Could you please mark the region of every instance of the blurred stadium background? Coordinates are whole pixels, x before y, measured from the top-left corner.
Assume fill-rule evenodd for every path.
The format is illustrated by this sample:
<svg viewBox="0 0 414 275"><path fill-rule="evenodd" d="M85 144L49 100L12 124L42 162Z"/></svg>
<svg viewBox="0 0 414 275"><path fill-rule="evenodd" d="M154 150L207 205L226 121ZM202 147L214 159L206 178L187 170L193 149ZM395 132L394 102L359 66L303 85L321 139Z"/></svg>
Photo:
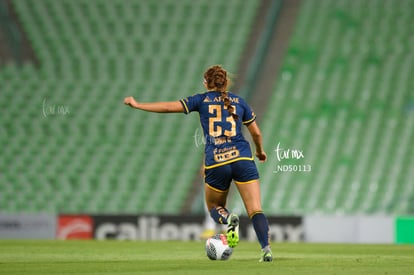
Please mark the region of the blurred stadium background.
<svg viewBox="0 0 414 275"><path fill-rule="evenodd" d="M0 87L1 101L0 214L30 213L68 214L143 214L176 215L202 214L202 179L199 174L203 151L197 115L162 115L133 111L122 104L124 96L133 95L140 101L175 100L203 91L202 74L211 64L221 64L233 74L233 91L246 97L257 113L269 158L268 162L260 165L264 210L270 215L367 215L408 216L414 213L414 0L289 0L127 0L0 0ZM304 158L277 159L276 149L278 145L285 150L302 151ZM229 207L243 214L245 210L237 193L233 191ZM307 169L311 171L276 171L280 169Z"/></svg>

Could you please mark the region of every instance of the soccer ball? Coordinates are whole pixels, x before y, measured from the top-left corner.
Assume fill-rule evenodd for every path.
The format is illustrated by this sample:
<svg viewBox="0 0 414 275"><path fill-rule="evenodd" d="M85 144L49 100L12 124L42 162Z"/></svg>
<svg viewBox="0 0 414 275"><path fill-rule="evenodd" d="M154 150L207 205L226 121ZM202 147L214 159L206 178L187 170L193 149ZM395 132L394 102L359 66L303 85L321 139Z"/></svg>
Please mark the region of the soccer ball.
<svg viewBox="0 0 414 275"><path fill-rule="evenodd" d="M228 260L232 254L234 250L230 247L228 245L226 236L223 234L217 234L207 239L205 249L206 247L206 253L209 259L212 260Z"/></svg>

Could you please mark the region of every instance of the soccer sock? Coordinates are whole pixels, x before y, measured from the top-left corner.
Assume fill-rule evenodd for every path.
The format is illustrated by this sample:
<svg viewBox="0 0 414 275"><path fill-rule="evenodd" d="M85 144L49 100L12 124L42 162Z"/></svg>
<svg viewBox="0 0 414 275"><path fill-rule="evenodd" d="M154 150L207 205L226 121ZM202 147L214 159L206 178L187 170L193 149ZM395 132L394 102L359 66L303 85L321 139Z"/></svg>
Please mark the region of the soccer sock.
<svg viewBox="0 0 414 275"><path fill-rule="evenodd" d="M229 214L229 212L226 208L219 206L218 207L214 207L210 210L210 214L211 216L214 220L215 221L220 224L227 224L227 218Z"/></svg>
<svg viewBox="0 0 414 275"><path fill-rule="evenodd" d="M270 244L269 235L269 226L268 221L266 217L263 212L256 212L251 216L251 220L258 239L262 249L264 248Z"/></svg>

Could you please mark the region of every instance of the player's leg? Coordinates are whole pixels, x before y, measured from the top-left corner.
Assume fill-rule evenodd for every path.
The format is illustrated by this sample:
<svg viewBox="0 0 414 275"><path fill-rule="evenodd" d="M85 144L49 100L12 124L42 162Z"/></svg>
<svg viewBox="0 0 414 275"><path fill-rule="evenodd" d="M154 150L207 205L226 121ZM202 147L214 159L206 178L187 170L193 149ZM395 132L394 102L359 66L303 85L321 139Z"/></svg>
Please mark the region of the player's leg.
<svg viewBox="0 0 414 275"><path fill-rule="evenodd" d="M225 208L227 199L228 191L229 190L223 190L217 189L211 186L207 183L205 185L205 199L206 205L209 210L211 216L216 223L223 224L227 224L227 222L228 210Z"/></svg>
<svg viewBox="0 0 414 275"><path fill-rule="evenodd" d="M248 215L252 222L255 231L263 252L261 260L264 261L272 261L272 254L270 249L269 228L268 220L262 210L260 199L260 189L258 180L247 182L237 182L237 187L244 203Z"/></svg>
<svg viewBox="0 0 414 275"><path fill-rule="evenodd" d="M218 224L227 224L227 240L230 247L235 247L238 243L239 239L238 234L239 219L237 215L229 212L226 208L227 197L232 177L231 167L229 164L205 170L205 199L207 207L210 211L211 216Z"/></svg>
<svg viewBox="0 0 414 275"><path fill-rule="evenodd" d="M268 221L262 209L261 203L260 184L258 178L259 178L256 166L253 161L239 161L233 165L233 171L237 172L234 177L235 177L236 185L243 201L248 215L251 220L258 239L262 249L262 255L261 260L268 261L272 261L272 256L270 248L269 229Z"/></svg>
<svg viewBox="0 0 414 275"><path fill-rule="evenodd" d="M225 208L226 206L227 197L232 179L231 176L231 167L228 165L223 165L213 168L205 169L205 200L207 208L210 212L211 216L217 223L222 224L227 224L227 217L229 213L227 209Z"/></svg>
<svg viewBox="0 0 414 275"><path fill-rule="evenodd" d="M228 191L221 191L213 189L207 183L205 186L206 201L207 207L211 208L210 212L211 216L217 223L222 224L227 224L227 231L226 235L228 243L230 247L236 247L239 241L238 229L239 225L239 219L237 215L229 212L227 208L225 208Z"/></svg>

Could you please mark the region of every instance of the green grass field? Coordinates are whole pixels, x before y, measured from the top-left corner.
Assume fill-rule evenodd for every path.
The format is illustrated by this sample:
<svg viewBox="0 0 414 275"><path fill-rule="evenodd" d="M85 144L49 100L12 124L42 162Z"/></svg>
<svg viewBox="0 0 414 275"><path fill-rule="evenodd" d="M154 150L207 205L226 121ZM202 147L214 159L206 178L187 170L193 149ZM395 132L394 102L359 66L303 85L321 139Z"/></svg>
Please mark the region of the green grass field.
<svg viewBox="0 0 414 275"><path fill-rule="evenodd" d="M414 246L402 245L362 245L274 243L272 248L276 259L270 263L258 263L259 254L258 243L241 242L234 252L230 260L226 261L211 261L205 255L203 242L172 242L106 241L0 241L0 274L140 274L144 273L161 274L317 274L414 274Z"/></svg>

